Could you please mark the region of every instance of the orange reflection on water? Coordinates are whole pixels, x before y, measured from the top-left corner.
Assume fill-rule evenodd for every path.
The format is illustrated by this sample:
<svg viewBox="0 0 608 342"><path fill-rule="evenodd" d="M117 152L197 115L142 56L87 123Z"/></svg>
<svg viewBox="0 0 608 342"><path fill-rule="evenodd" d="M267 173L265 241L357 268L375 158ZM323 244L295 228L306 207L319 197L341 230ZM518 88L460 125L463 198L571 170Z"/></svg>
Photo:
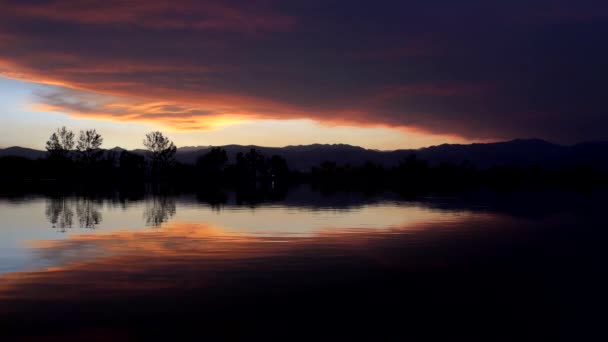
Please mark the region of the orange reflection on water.
<svg viewBox="0 0 608 342"><path fill-rule="evenodd" d="M20 309L24 303L38 303L42 301L88 300L102 301L106 298L130 298L149 295L161 295L164 291L175 292L199 291L217 286L218 282L238 283L247 281L252 272L272 274L274 265L281 264L282 269L306 267L320 257L335 260L345 260L366 259L380 265L390 266L392 258L382 255L382 244L397 235L402 239L413 233L429 230L433 224L427 222L403 226L369 230L325 227L321 228L312 236L263 236L227 231L222 227L182 222L169 223L165 228L140 232L114 231L108 233L72 235L68 239L52 241L43 240L31 242L32 250L55 266L36 272L13 273L0 276L0 302L4 312ZM485 223L493 219L490 215L481 215L475 219ZM444 223L443 227L451 228L460 223L459 219L450 223ZM463 215L462 220L471 218Z"/></svg>

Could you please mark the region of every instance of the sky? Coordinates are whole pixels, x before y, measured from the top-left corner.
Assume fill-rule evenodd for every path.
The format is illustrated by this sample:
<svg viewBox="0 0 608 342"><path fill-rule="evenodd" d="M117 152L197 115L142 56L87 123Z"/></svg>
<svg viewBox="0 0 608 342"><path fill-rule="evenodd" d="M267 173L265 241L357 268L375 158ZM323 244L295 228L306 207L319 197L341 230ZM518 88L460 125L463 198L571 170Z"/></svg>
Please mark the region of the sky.
<svg viewBox="0 0 608 342"><path fill-rule="evenodd" d="M312 0L275 1L213 0L0 0L0 147L19 146L41 148L53 130L64 125L76 131L95 127L104 137L104 147L139 148L146 132L161 129L179 146L242 144L280 146L316 143L344 143L385 150L451 143L487 142L520 138L539 138L563 144L608 139L608 116L605 112L605 85L608 73L608 2L595 0L521 0L503 1L465 0L362 1Z"/></svg>

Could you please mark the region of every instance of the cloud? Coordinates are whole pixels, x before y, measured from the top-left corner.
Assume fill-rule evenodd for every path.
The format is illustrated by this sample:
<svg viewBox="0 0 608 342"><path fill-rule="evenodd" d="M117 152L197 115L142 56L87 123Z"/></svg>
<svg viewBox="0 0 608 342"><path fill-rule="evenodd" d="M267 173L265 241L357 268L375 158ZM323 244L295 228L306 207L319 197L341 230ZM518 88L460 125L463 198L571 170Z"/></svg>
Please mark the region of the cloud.
<svg viewBox="0 0 608 342"><path fill-rule="evenodd" d="M250 120L252 115L239 114L239 110L234 108L193 103L187 104L175 102L147 101L139 99L114 96L101 95L67 88L54 87L52 91L40 91L35 94L37 104L34 108L42 111L67 113L76 117L104 119L108 120L136 122L156 124L160 122L166 127L176 130L209 130L239 122Z"/></svg>
<svg viewBox="0 0 608 342"><path fill-rule="evenodd" d="M198 1L194 0L178 1L138 1L108 0L102 1L90 0L77 2L61 0L31 1L9 1L5 9L6 14L20 17L86 25L111 25L115 24L133 26L138 26L155 29L183 29L218 30L251 33L263 31L288 30L293 24L293 17L274 12L268 7L240 1L222 1L212 0Z"/></svg>
<svg viewBox="0 0 608 342"><path fill-rule="evenodd" d="M563 142L608 138L603 89L608 72L608 49L603 42L608 30L608 5L594 1L512 1L508 3L489 3L480 0L424 2L383 1L372 4L366 1L335 2L319 1L227 1L85 1L38 0L34 1L4 1L0 13L0 75L51 85L54 93L37 96L42 108L97 118L151 122L183 130L207 129L244 120L309 118L328 125L343 124L391 126L476 139L503 139L519 137L538 137Z"/></svg>

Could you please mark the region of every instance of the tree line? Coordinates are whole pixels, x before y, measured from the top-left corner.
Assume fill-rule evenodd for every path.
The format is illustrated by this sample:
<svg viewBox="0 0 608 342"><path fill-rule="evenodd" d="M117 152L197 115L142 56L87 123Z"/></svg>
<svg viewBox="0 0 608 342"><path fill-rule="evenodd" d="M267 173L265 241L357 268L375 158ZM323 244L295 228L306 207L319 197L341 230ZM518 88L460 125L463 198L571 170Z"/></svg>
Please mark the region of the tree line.
<svg viewBox="0 0 608 342"><path fill-rule="evenodd" d="M180 163L176 159L177 148L173 142L161 132L156 131L146 134L142 143L146 153L137 153L119 149L106 150L102 148L104 139L95 129L83 130L77 135L71 130L65 127L61 127L51 134L46 143L47 157L39 160L32 160L16 157L0 157L0 178L5 179L48 180L62 180L91 182L118 181L172 181L223 182L249 182L286 180L289 170L285 159L275 155L268 157L253 148L246 153L238 153L234 163L229 163L227 152L219 147L211 148L209 152L199 157L194 165Z"/></svg>
<svg viewBox="0 0 608 342"><path fill-rule="evenodd" d="M507 166L479 169L469 162L432 165L412 154L393 167L386 167L380 164L362 161L359 165L341 165L331 161L326 161L308 171L303 172L289 169L287 161L279 155L266 156L256 149L237 154L234 160L230 161L226 151L219 147L214 147L197 159L194 165L181 163L176 160L177 147L167 136L157 131L146 134L142 143L146 153L136 153L124 150L102 150L103 137L94 129L80 131L78 136L64 126L53 132L46 143L47 157L37 160L15 157L0 157L0 182L5 184L15 180L43 181L52 180L67 181L73 183L90 183L126 182L130 183L153 182L166 182L186 185L201 184L213 186L228 185L285 186L291 183L310 183L325 190L374 189L414 190L419 189L470 189L480 185L506 188L519 187L535 187L551 185L582 186L606 185L608 176L588 166L573 166L566 169L554 170L541 167L513 167Z"/></svg>
<svg viewBox="0 0 608 342"><path fill-rule="evenodd" d="M65 127L61 127L51 134L45 146L49 156L45 159L40 161L43 175L50 179L96 179L100 180L114 176L121 178L148 178L152 177L161 178L168 174L175 161L176 148L173 142L162 133L157 131L146 134L142 144L147 150L146 156L124 150L102 150L103 138L95 129L81 130L77 138L74 132Z"/></svg>

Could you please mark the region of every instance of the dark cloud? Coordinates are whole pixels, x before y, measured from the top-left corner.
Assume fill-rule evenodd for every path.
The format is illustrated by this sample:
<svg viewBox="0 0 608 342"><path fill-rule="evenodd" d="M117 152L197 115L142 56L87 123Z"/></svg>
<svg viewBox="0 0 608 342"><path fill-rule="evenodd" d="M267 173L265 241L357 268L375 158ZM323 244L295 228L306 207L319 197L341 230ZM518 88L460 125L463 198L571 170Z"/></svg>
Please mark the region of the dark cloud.
<svg viewBox="0 0 608 342"><path fill-rule="evenodd" d="M536 137L565 142L608 138L603 86L608 75L608 48L604 42L608 32L608 4L600 1L529 1L491 2L478 0L392 1L238 1L12 1L0 3L0 70L7 76L60 85L82 91L64 100L60 95L41 97L47 105L81 115L120 116L134 120L160 120L177 127L202 128L215 116L266 118L310 118L324 122L411 127L436 133L455 134L470 138L493 139ZM121 99L119 103L90 98L94 93Z"/></svg>

